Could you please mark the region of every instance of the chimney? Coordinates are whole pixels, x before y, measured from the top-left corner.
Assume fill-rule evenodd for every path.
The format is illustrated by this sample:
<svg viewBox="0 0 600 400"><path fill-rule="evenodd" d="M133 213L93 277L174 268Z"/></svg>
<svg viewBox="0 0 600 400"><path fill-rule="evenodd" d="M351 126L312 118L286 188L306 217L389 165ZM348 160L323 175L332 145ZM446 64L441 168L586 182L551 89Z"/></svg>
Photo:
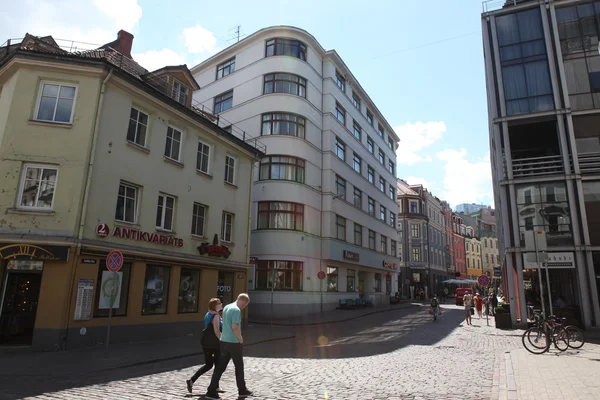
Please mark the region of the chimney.
<svg viewBox="0 0 600 400"><path fill-rule="evenodd" d="M132 45L134 36L130 33L124 30L120 30L118 33L118 37L114 44L113 48L122 54L129 58L132 58L131 53Z"/></svg>

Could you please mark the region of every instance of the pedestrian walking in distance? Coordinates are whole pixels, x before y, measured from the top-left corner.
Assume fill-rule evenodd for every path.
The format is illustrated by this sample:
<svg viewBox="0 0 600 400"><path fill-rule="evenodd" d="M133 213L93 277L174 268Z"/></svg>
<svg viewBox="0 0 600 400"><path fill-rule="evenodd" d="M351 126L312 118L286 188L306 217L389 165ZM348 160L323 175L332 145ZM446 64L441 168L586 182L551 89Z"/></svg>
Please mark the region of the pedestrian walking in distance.
<svg viewBox="0 0 600 400"><path fill-rule="evenodd" d="M483 300L479 293L480 292L477 292L475 298L474 297L476 312L477 310L478 318L480 319L482 318L483 310Z"/></svg>
<svg viewBox="0 0 600 400"><path fill-rule="evenodd" d="M473 302L472 298L470 294L466 293L463 298L464 307L465 313L465 320L467 324L468 325L472 325L471 316L471 310L473 303L471 302Z"/></svg>
<svg viewBox="0 0 600 400"><path fill-rule="evenodd" d="M437 321L437 316L439 315L440 311L440 304L438 300L436 295L434 295L431 301L431 307L434 321Z"/></svg>
<svg viewBox="0 0 600 400"><path fill-rule="evenodd" d="M200 376L209 371L217 364L220 356L220 342L222 322L219 313L222 310L223 306L220 299L216 298L211 298L208 304L208 311L205 315L201 342L205 360L205 364L199 369L196 372L191 378L186 381L188 391L192 394L192 389L193 385ZM216 392L223 392L219 388Z"/></svg>
<svg viewBox="0 0 600 400"><path fill-rule="evenodd" d="M218 361L205 397L208 399L216 400L220 399L218 392L219 382L222 375L226 369L230 360L233 360L239 397L242 398L248 397L254 394L247 389L244 376L243 353L243 339L241 331L241 310L247 306L250 300L248 294L242 292L237 298L235 302L226 306L223 310L223 327L220 342L220 357Z"/></svg>

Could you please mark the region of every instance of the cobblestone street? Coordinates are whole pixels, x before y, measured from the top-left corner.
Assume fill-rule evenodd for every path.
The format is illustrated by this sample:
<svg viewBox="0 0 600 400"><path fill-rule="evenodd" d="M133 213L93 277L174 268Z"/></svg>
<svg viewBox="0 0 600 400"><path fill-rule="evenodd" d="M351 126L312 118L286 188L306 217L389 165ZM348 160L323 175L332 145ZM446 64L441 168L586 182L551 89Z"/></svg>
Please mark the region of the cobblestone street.
<svg viewBox="0 0 600 400"><path fill-rule="evenodd" d="M519 358L525 350L521 346L520 331L501 331L494 329L492 319L488 328L485 320L474 319L474 326L464 326L462 310L448 304L445 314L435 324L427 313L427 307L415 307L374 314L350 321L324 325L296 327L295 338L248 346L245 350L245 368L248 385L258 399L482 399L511 398L506 378L505 357L509 351ZM11 376L4 371L0 374L1 399L31 398L38 399L170 399L202 398L211 374L201 377L196 384L193 395L189 395L185 388L185 381L197 368L198 356L101 371L90 376L66 376L55 373L42 374L33 367L30 376ZM229 366L220 385L228 392L222 395L223 399L237 399L233 365ZM542 378L529 374L529 381ZM81 359L80 363L90 363L94 360ZM582 393L594 393L587 390L581 388Z"/></svg>

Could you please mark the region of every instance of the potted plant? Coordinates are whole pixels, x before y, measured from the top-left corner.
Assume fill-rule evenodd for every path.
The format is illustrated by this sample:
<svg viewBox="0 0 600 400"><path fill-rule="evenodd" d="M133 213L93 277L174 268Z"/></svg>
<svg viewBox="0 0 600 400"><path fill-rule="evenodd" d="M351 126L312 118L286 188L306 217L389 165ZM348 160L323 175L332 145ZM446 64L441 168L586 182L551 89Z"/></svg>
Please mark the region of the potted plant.
<svg viewBox="0 0 600 400"><path fill-rule="evenodd" d="M508 303L506 303L495 308L495 322L496 328L501 329L512 329L512 323L510 311L510 307Z"/></svg>

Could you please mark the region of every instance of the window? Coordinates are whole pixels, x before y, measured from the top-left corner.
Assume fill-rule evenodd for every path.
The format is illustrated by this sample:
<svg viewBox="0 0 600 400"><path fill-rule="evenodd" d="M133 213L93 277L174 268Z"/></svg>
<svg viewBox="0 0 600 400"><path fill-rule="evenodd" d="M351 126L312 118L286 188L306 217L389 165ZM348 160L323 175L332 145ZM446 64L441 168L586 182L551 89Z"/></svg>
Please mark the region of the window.
<svg viewBox="0 0 600 400"><path fill-rule="evenodd" d="M385 207L381 205L380 206L380 215L379 219L384 222L386 221L386 215L387 211Z"/></svg>
<svg viewBox="0 0 600 400"><path fill-rule="evenodd" d="M378 155L378 159L381 164L384 165L385 165L385 152L384 154L383 150L379 149Z"/></svg>
<svg viewBox="0 0 600 400"><path fill-rule="evenodd" d="M353 135L357 140L361 141L361 139L362 129L358 123L354 120L353 123Z"/></svg>
<svg viewBox="0 0 600 400"><path fill-rule="evenodd" d="M420 262L421 261L420 252L421 249L419 248L412 248L412 261L416 262Z"/></svg>
<svg viewBox="0 0 600 400"><path fill-rule="evenodd" d="M345 161L345 143L340 140L340 139L336 137L336 155L341 159Z"/></svg>
<svg viewBox="0 0 600 400"><path fill-rule="evenodd" d="M336 83L342 92L345 92L345 87L346 81L342 75L337 71L336 72Z"/></svg>
<svg viewBox="0 0 600 400"><path fill-rule="evenodd" d="M265 229L290 230L303 231L304 205L288 202L273 202L258 202L258 224L257 229L261 230Z"/></svg>
<svg viewBox="0 0 600 400"><path fill-rule="evenodd" d="M380 251L385 254L387 254L387 237L383 235L381 235L380 238Z"/></svg>
<svg viewBox="0 0 600 400"><path fill-rule="evenodd" d="M357 173L361 174L362 168L362 159L355 153L354 152L353 161L353 168Z"/></svg>
<svg viewBox="0 0 600 400"><path fill-rule="evenodd" d="M394 142L392 138L388 136L387 141L388 147L392 150L394 150Z"/></svg>
<svg viewBox="0 0 600 400"><path fill-rule="evenodd" d="M123 222L136 223L137 213L138 194L139 192L138 188L127 184L121 183L119 187L115 216L115 220Z"/></svg>
<svg viewBox="0 0 600 400"><path fill-rule="evenodd" d="M25 209L41 209L50 210L53 208L54 198L58 173L58 169L39 165L25 165L20 188L19 197L17 201L18 208Z"/></svg>
<svg viewBox="0 0 600 400"><path fill-rule="evenodd" d="M194 203L193 207L192 226L191 231L192 235L200 236L203 237L205 233L205 223L207 215L207 207L198 203Z"/></svg>
<svg viewBox="0 0 600 400"><path fill-rule="evenodd" d="M188 94L189 88L177 80L173 79L173 84L172 88L171 97L172 98L181 104L186 105L187 105Z"/></svg>
<svg viewBox="0 0 600 400"><path fill-rule="evenodd" d="M356 187L354 187L353 192L353 202L355 206L361 209L362 209L362 191Z"/></svg>
<svg viewBox="0 0 600 400"><path fill-rule="evenodd" d="M285 93L295 95L302 97L306 97L306 79L293 74L277 73L275 74L267 74L264 78L264 94L279 93Z"/></svg>
<svg viewBox="0 0 600 400"><path fill-rule="evenodd" d="M293 114L283 113L271 113L269 114L263 114L262 119L262 126L261 135L288 135L305 139L305 127L306 123L305 118Z"/></svg>
<svg viewBox="0 0 600 400"><path fill-rule="evenodd" d="M374 217L375 217L375 200L370 197L368 197L368 213Z"/></svg>
<svg viewBox="0 0 600 400"><path fill-rule="evenodd" d="M338 269L334 267L327 267L327 291L338 291Z"/></svg>
<svg viewBox="0 0 600 400"><path fill-rule="evenodd" d="M307 49L305 44L297 40L285 39L280 38L277 38L266 41L266 57L275 56L291 56L306 61L306 55Z"/></svg>
<svg viewBox="0 0 600 400"><path fill-rule="evenodd" d="M369 230L369 249L374 250L376 250L376 235L375 231L371 230Z"/></svg>
<svg viewBox="0 0 600 400"><path fill-rule="evenodd" d="M396 214L394 212L390 211L389 216L390 214L390 226L394 228L396 227Z"/></svg>
<svg viewBox="0 0 600 400"><path fill-rule="evenodd" d="M395 199L395 189L390 183L388 190L388 197L393 200Z"/></svg>
<svg viewBox="0 0 600 400"><path fill-rule="evenodd" d="M382 288L381 273L375 273L374 276L374 284L375 284L374 288L375 292L381 292Z"/></svg>
<svg viewBox="0 0 600 400"><path fill-rule="evenodd" d="M397 255L397 242L395 240L391 240L391 256L396 257Z"/></svg>
<svg viewBox="0 0 600 400"><path fill-rule="evenodd" d="M489 263L489 256L487 253L485 257L486 257L486 263Z"/></svg>
<svg viewBox="0 0 600 400"><path fill-rule="evenodd" d="M366 113L366 117L368 122L371 126L374 124L374 121L372 113L367 109Z"/></svg>
<svg viewBox="0 0 600 400"><path fill-rule="evenodd" d="M187 268L181 268L180 273L180 280L178 302L178 313L194 313L198 312L199 293L200 273L201 271Z"/></svg>
<svg viewBox="0 0 600 400"><path fill-rule="evenodd" d="M484 238L484 247L487 248L488 246L487 242L487 238Z"/></svg>
<svg viewBox="0 0 600 400"><path fill-rule="evenodd" d="M165 151L164 156L175 161L180 161L181 149L182 137L183 135L181 131L173 127L169 126L167 131Z"/></svg>
<svg viewBox="0 0 600 400"><path fill-rule="evenodd" d="M256 270L256 275L255 277L257 290L277 290L302 291L303 271L303 263L301 262L268 260L270 261L259 261Z"/></svg>
<svg viewBox="0 0 600 400"><path fill-rule="evenodd" d="M378 133L381 138L385 137L384 136L385 131L382 125L380 124L378 124Z"/></svg>
<svg viewBox="0 0 600 400"><path fill-rule="evenodd" d="M285 180L303 183L305 182L305 161L296 157L286 156L270 156L262 159L260 163L259 180Z"/></svg>
<svg viewBox="0 0 600 400"><path fill-rule="evenodd" d="M93 315L95 318L100 317L108 317L111 306L112 299L110 295L113 290L113 285L117 285L116 297L113 305L112 316L125 316L127 312L129 293L129 286L131 270L131 263L125 262L122 267L115 275L111 272L107 270L105 259L100 259L99 264L97 278L98 287L95 292L95 307Z"/></svg>
<svg viewBox="0 0 600 400"><path fill-rule="evenodd" d="M217 80L235 72L235 58L233 58L217 66L217 71L216 78Z"/></svg>
<svg viewBox="0 0 600 400"><path fill-rule="evenodd" d="M73 112L77 88L73 86L55 83L42 83L41 89L38 102L35 120L63 123L71 123L73 118Z"/></svg>
<svg viewBox="0 0 600 400"><path fill-rule="evenodd" d="M197 170L206 174L209 174L210 158L210 151L211 147L207 144L200 141L198 143L197 160L197 164L196 168Z"/></svg>
<svg viewBox="0 0 600 400"><path fill-rule="evenodd" d="M368 166L368 181L372 184L374 184L374 180L375 174L374 169L370 166Z"/></svg>
<svg viewBox="0 0 600 400"><path fill-rule="evenodd" d="M336 215L336 239L345 241L346 239L346 219L338 215Z"/></svg>
<svg viewBox="0 0 600 400"><path fill-rule="evenodd" d="M160 194L158 198L157 212L156 217L156 228L171 231L173 227L174 212L175 204L175 198L171 196L164 194Z"/></svg>
<svg viewBox="0 0 600 400"><path fill-rule="evenodd" d="M379 180L379 190L383 193L385 193L386 186L386 182L384 178L382 177L380 177Z"/></svg>
<svg viewBox="0 0 600 400"><path fill-rule="evenodd" d="M356 290L356 271L348 268L347 273L347 292L355 292Z"/></svg>
<svg viewBox="0 0 600 400"><path fill-rule="evenodd" d="M355 107L360 111L361 105L361 101L360 97L359 97L354 93L353 92L352 98L352 102Z"/></svg>
<svg viewBox="0 0 600 400"><path fill-rule="evenodd" d="M214 102L214 113L217 114L225 111L232 108L233 104L233 90L224 93L220 95L215 97Z"/></svg>
<svg viewBox="0 0 600 400"><path fill-rule="evenodd" d="M395 174L395 166L393 161L389 160L388 161L388 170L391 174Z"/></svg>
<svg viewBox="0 0 600 400"><path fill-rule="evenodd" d="M132 107L131 109L130 116L129 125L127 135L127 140L140 146L145 147L146 139L146 135L148 123L148 115Z"/></svg>
<svg viewBox="0 0 600 400"><path fill-rule="evenodd" d="M410 201L410 213L416 214L417 212L418 214L418 202L416 201Z"/></svg>
<svg viewBox="0 0 600 400"><path fill-rule="evenodd" d="M234 214L224 211L222 215L221 239L222 242L231 243L233 240L233 232Z"/></svg>
<svg viewBox="0 0 600 400"><path fill-rule="evenodd" d="M368 151L372 154L374 154L374 143L373 139L369 136L367 136L367 145Z"/></svg>
<svg viewBox="0 0 600 400"><path fill-rule="evenodd" d="M170 267L151 265L147 265L143 292L142 309L142 315L163 314L167 314L167 305L170 275Z"/></svg>
<svg viewBox="0 0 600 400"><path fill-rule="evenodd" d="M336 175L336 196L342 199L345 199L346 193L346 181L338 175Z"/></svg>
<svg viewBox="0 0 600 400"><path fill-rule="evenodd" d="M336 117L338 121L345 125L346 112L344 108L338 103L336 101Z"/></svg>
<svg viewBox="0 0 600 400"><path fill-rule="evenodd" d="M235 184L235 169L236 159L230 156L226 155L225 160L225 182L230 184L233 185Z"/></svg>
<svg viewBox="0 0 600 400"><path fill-rule="evenodd" d="M354 223L354 244L360 246L362 246L362 237L363 227L360 225L356 223Z"/></svg>
<svg viewBox="0 0 600 400"><path fill-rule="evenodd" d="M411 237L414 238L419 238L420 236L420 225L418 224L411 224Z"/></svg>

